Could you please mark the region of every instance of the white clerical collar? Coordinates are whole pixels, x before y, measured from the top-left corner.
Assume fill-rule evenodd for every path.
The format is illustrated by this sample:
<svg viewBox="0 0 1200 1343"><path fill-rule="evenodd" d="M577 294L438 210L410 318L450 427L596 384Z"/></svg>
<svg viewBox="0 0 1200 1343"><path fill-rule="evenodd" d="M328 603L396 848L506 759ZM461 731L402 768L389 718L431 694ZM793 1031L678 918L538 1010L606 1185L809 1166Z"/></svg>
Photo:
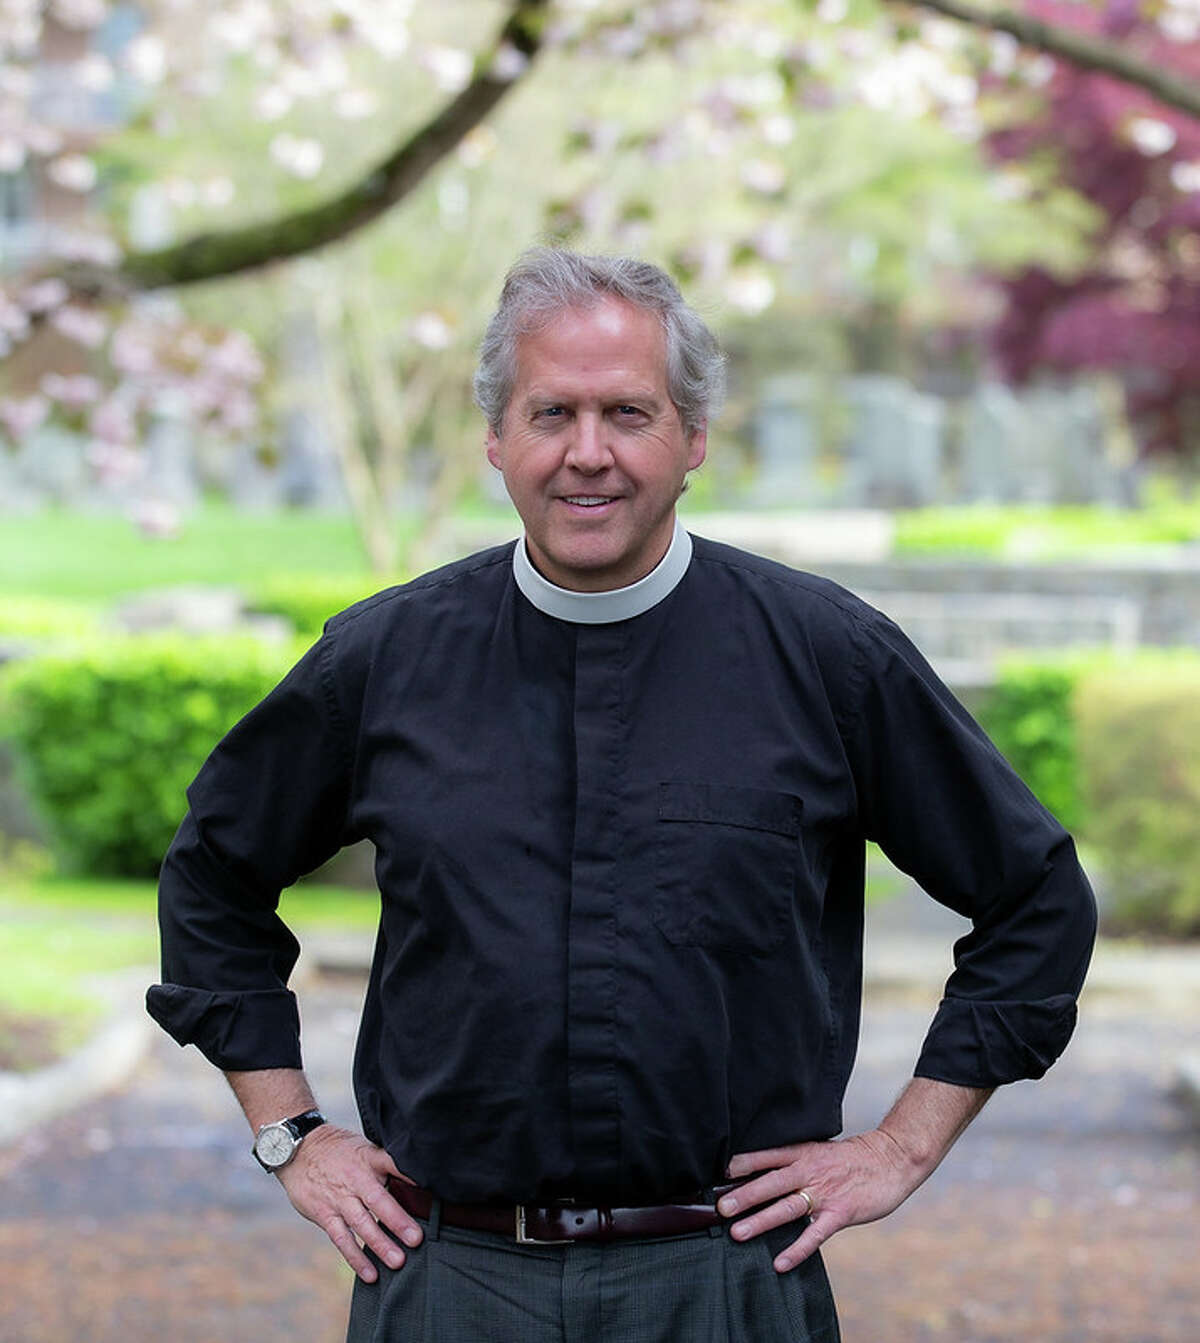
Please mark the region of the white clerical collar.
<svg viewBox="0 0 1200 1343"><path fill-rule="evenodd" d="M610 623L635 617L651 609L671 593L686 573L692 554L692 544L690 536L676 517L672 540L664 557L652 571L631 585L609 591L585 592L566 589L551 583L536 570L529 558L524 537L516 543L513 556L514 578L521 592L533 605L546 614L565 621L584 624Z"/></svg>

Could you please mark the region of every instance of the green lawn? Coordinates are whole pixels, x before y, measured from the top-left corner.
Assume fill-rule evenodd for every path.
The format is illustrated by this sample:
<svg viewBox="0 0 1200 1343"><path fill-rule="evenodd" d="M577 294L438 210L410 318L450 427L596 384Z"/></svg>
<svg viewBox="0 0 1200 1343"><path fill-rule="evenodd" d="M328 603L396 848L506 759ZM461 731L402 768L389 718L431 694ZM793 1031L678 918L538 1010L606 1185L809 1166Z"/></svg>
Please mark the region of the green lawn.
<svg viewBox="0 0 1200 1343"><path fill-rule="evenodd" d="M61 878L0 878L0 1067L32 1066L85 1040L105 1011L104 997L95 984L96 976L130 967L146 967L148 983L155 976L158 957L154 883L139 881L91 881ZM374 929L379 905L374 893L319 885L307 885L285 892L280 910L302 940L307 932L329 929Z"/></svg>
<svg viewBox="0 0 1200 1343"><path fill-rule="evenodd" d="M114 516L83 516L53 510L27 517L6 517L0 531L0 593L101 601L135 590L178 584L235 584L261 580L278 573L352 576L368 572L361 545L350 519L315 513L240 514L225 506L208 506L186 521L178 537L169 539L146 537L125 518Z"/></svg>

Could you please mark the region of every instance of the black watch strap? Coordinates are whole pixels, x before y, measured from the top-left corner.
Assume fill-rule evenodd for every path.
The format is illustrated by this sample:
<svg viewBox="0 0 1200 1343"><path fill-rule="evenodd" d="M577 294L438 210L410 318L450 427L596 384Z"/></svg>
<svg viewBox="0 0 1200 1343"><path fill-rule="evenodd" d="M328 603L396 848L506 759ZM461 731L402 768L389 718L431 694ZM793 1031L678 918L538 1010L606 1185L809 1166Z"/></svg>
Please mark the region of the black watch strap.
<svg viewBox="0 0 1200 1343"><path fill-rule="evenodd" d="M326 1122L326 1118L319 1109L312 1109L284 1121L293 1131L297 1139L301 1139L313 1130Z"/></svg>

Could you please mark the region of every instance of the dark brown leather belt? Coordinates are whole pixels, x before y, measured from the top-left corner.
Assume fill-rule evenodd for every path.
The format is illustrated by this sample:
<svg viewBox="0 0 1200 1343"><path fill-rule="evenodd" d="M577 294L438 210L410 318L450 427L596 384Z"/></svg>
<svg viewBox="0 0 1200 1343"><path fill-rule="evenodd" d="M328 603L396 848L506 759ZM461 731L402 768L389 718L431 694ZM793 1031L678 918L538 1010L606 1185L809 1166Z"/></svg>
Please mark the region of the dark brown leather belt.
<svg viewBox="0 0 1200 1343"><path fill-rule="evenodd" d="M732 1183L715 1187L714 1202L686 1201L644 1206L602 1207L562 1200L541 1204L502 1205L441 1203L440 1221L445 1226L498 1233L523 1244L563 1244L578 1241L609 1241L633 1238L667 1237L703 1231L726 1221L715 1209L715 1201L736 1185ZM435 1197L429 1191L389 1178L388 1190L411 1215L428 1220Z"/></svg>

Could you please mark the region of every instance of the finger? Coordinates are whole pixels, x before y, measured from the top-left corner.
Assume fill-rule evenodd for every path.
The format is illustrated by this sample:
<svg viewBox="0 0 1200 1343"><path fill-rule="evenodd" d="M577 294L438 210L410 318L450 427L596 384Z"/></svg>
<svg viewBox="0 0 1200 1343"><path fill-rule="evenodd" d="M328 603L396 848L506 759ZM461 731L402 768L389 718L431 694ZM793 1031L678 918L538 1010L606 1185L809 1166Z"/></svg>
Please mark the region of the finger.
<svg viewBox="0 0 1200 1343"><path fill-rule="evenodd" d="M780 1226L799 1221L810 1215L812 1204L799 1191L791 1191L782 1198L748 1217L734 1223L729 1232L738 1241L748 1239Z"/></svg>
<svg viewBox="0 0 1200 1343"><path fill-rule="evenodd" d="M729 1216L754 1208L768 1201L794 1192L802 1186L803 1182L794 1164L785 1167L772 1169L768 1173L741 1186L722 1196L718 1202L717 1209L722 1215Z"/></svg>
<svg viewBox="0 0 1200 1343"><path fill-rule="evenodd" d="M730 1159L727 1168L730 1178L737 1178L771 1168L775 1168L789 1164L795 1160L803 1145L793 1145L736 1154Z"/></svg>
<svg viewBox="0 0 1200 1343"><path fill-rule="evenodd" d="M829 1215L813 1217L809 1224L800 1237L777 1255L773 1263L775 1271L782 1274L796 1267L810 1256L841 1227Z"/></svg>
<svg viewBox="0 0 1200 1343"><path fill-rule="evenodd" d="M400 1268L405 1260L404 1252L361 1202L344 1215L344 1219L358 1240L372 1250L389 1268L396 1269Z"/></svg>
<svg viewBox="0 0 1200 1343"><path fill-rule="evenodd" d="M322 1227L330 1239L349 1265L364 1283L374 1283L378 1277L378 1272L375 1266L363 1251L355 1237L343 1219L333 1215Z"/></svg>
<svg viewBox="0 0 1200 1343"><path fill-rule="evenodd" d="M364 1194L363 1201L371 1217L398 1236L410 1247L416 1247L423 1240L423 1228L383 1186L376 1186Z"/></svg>
<svg viewBox="0 0 1200 1343"><path fill-rule="evenodd" d="M372 1169L384 1177L394 1177L408 1184L415 1183L400 1171L389 1153L383 1147L373 1146L367 1149L367 1160Z"/></svg>

